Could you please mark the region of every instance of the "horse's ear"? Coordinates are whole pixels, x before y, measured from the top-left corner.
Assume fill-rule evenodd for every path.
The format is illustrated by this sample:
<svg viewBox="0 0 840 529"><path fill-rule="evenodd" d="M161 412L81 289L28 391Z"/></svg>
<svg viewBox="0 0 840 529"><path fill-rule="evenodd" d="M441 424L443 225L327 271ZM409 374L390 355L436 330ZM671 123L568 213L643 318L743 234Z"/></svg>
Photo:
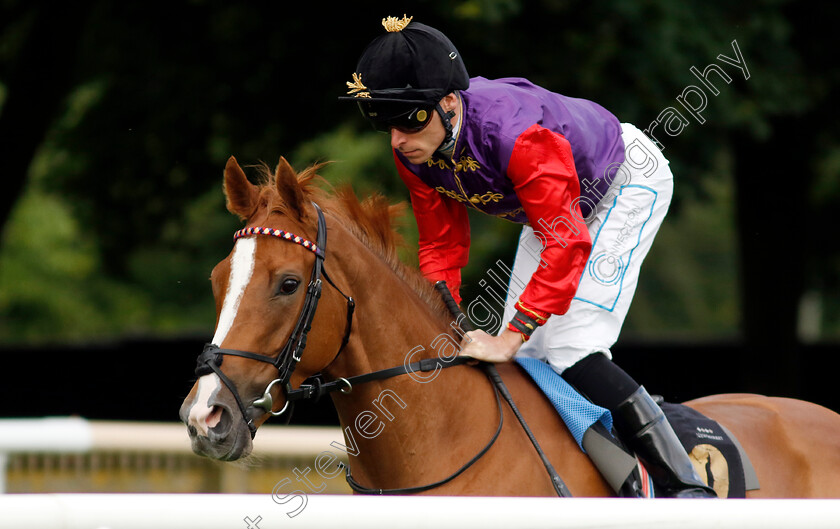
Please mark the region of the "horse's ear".
<svg viewBox="0 0 840 529"><path fill-rule="evenodd" d="M224 173L224 187L226 198L226 205L228 210L243 219L246 219L251 216L257 206L259 193L257 187L249 182L245 174L233 156L227 161Z"/></svg>
<svg viewBox="0 0 840 529"><path fill-rule="evenodd" d="M275 176L276 187L279 194L288 207L290 211L296 214L299 219L303 217L305 211L306 197L302 188L298 180L297 174L285 158L281 157L277 166Z"/></svg>

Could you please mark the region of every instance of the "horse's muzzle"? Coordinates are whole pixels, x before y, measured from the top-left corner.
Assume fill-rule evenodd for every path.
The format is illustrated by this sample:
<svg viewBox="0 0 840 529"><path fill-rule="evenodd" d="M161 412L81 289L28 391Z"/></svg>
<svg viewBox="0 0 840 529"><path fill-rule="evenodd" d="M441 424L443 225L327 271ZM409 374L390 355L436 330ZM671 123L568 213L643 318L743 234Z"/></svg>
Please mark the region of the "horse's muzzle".
<svg viewBox="0 0 840 529"><path fill-rule="evenodd" d="M191 443L192 450L199 455L218 460L233 461L249 455L253 447L250 432L239 416L238 411L221 403L214 403L212 409L214 426L210 427L193 424L194 420L190 416L190 409L193 407L185 402L179 414L182 420L186 424Z"/></svg>

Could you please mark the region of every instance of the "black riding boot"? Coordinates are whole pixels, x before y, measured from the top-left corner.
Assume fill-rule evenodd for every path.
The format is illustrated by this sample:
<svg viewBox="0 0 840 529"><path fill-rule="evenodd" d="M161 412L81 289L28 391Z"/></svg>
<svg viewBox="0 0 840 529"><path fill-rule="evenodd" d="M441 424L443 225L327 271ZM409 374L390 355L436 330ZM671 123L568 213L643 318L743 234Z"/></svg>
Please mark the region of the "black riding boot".
<svg viewBox="0 0 840 529"><path fill-rule="evenodd" d="M622 402L614 411L615 426L620 436L642 461L656 484L666 490L667 496L679 498L706 498L717 497L716 493L702 481L689 459L682 445L661 409L642 386Z"/></svg>

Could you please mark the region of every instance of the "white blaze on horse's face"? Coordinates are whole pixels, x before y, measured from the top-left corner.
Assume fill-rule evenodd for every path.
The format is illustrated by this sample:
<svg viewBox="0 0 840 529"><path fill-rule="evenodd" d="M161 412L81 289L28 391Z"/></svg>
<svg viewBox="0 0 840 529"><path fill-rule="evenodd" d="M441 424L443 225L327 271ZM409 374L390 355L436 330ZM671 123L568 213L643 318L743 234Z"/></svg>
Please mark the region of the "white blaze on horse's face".
<svg viewBox="0 0 840 529"><path fill-rule="evenodd" d="M239 238L235 244L231 262L230 275L222 309L221 309L218 323L212 343L221 347L236 317L240 303L254 270L256 246L256 237Z"/></svg>
<svg viewBox="0 0 840 529"><path fill-rule="evenodd" d="M220 312L219 319L212 343L221 347L236 318L241 300L253 274L256 249L256 238L241 238L236 241L231 259L230 274L222 308ZM221 414L210 403L211 398L222 388L221 379L214 373L201 376L198 382L198 389L195 400L189 414L189 424L195 427L201 435L207 436L207 430L218 424Z"/></svg>

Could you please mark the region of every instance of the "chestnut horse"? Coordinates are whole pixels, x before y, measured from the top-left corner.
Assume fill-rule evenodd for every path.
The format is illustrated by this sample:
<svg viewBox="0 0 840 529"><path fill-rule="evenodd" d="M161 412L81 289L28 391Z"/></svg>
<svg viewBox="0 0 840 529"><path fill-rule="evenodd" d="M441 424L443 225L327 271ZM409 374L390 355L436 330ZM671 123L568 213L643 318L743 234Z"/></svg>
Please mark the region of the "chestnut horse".
<svg viewBox="0 0 840 529"><path fill-rule="evenodd" d="M224 184L228 209L247 222L246 230L238 232L232 253L215 267L211 277L217 312L216 335L199 358L198 379L180 409L196 453L219 460L235 460L249 455L255 430L270 417L288 409L289 399L330 393L345 435L343 448L348 452L353 481L358 487L447 495L555 496L556 492L542 461L508 405L502 404L484 371L456 356L462 335L438 295L417 270L400 263L392 220L401 210L376 195L360 203L350 190L327 192L312 184L317 166L297 174L284 159L260 186L250 183L232 156L225 167ZM747 497L840 497L840 415L810 402L745 394L709 396L687 403L733 432L751 459L761 486ZM613 492L578 446L549 401L516 363L503 363L496 367L548 459L574 496L609 496ZM319 373L327 383L300 387L308 378Z"/></svg>

